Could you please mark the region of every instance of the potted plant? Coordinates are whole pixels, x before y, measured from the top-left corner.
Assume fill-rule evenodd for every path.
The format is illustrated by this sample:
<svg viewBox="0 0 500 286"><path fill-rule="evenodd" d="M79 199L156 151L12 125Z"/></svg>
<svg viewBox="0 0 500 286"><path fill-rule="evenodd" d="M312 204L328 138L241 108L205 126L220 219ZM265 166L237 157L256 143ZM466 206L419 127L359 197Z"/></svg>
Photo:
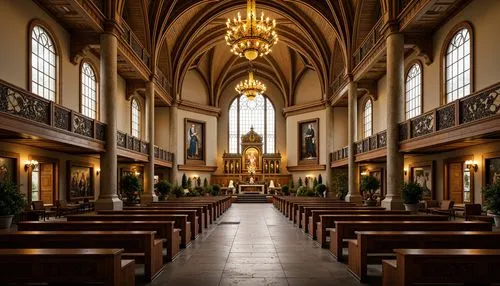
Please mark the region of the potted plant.
<svg viewBox="0 0 500 286"><path fill-rule="evenodd" d="M23 194L21 194L17 185L12 182L0 182L0 228L10 228L14 216L18 215L26 206L26 202Z"/></svg>
<svg viewBox="0 0 500 286"><path fill-rule="evenodd" d="M325 185L321 183L322 184L318 184L315 188L316 193L320 196L322 196L326 197L326 193L327 189L326 185Z"/></svg>
<svg viewBox="0 0 500 286"><path fill-rule="evenodd" d="M221 189L219 185L217 184L213 185L212 188L211 195L214 196L218 196L220 192Z"/></svg>
<svg viewBox="0 0 500 286"><path fill-rule="evenodd" d="M377 202L378 195L376 192L380 185L378 180L374 177L370 176L363 176L361 180L360 188L363 194L364 201L366 206L376 206Z"/></svg>
<svg viewBox="0 0 500 286"><path fill-rule="evenodd" d="M484 186L482 191L484 199L484 204L483 209L487 211L489 215L494 216L495 226L500 228L500 180L495 183Z"/></svg>
<svg viewBox="0 0 500 286"><path fill-rule="evenodd" d="M402 198L404 203L405 209L405 210L415 212L419 211L418 210L418 204L422 198L423 190L422 186L415 182L408 182L410 183L405 183L402 188Z"/></svg>
<svg viewBox="0 0 500 286"><path fill-rule="evenodd" d="M139 203L139 197L142 187L139 179L136 175L128 174L122 178L122 184L121 184L123 192L126 198L126 202L124 202L128 205L134 205Z"/></svg>
<svg viewBox="0 0 500 286"><path fill-rule="evenodd" d="M159 195L158 197L160 201L165 201L172 189L172 185L166 180L161 180L163 181L159 181L156 185L156 189Z"/></svg>
<svg viewBox="0 0 500 286"><path fill-rule="evenodd" d="M345 198L348 192L348 177L346 172L336 172L333 174L332 181L332 189L336 192L335 196L340 200L345 200Z"/></svg>
<svg viewBox="0 0 500 286"><path fill-rule="evenodd" d="M283 195L288 196L290 194L289 187L288 185L283 185L285 186L281 187L281 191Z"/></svg>
<svg viewBox="0 0 500 286"><path fill-rule="evenodd" d="M187 189L188 187L188 183L186 174L184 173L182 176L181 185L183 189Z"/></svg>
<svg viewBox="0 0 500 286"><path fill-rule="evenodd" d="M180 185L176 185L172 188L172 192L171 193L177 197L181 197L185 195L184 188Z"/></svg>

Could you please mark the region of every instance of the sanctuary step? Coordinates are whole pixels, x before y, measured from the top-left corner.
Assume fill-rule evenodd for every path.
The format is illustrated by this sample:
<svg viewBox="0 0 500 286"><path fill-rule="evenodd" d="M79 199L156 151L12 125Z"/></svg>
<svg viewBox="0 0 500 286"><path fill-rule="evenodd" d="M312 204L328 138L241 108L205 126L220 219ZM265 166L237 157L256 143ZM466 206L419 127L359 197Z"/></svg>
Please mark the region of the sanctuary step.
<svg viewBox="0 0 500 286"><path fill-rule="evenodd" d="M266 196L267 195L259 194L252 194L247 193L243 194L239 194L237 198L236 203L266 203L268 202Z"/></svg>

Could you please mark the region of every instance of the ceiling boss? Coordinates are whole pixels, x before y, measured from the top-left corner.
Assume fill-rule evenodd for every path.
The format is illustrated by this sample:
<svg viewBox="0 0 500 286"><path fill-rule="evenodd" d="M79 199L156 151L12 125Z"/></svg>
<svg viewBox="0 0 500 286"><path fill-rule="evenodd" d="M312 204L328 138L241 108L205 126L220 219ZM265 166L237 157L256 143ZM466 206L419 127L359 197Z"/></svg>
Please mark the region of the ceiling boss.
<svg viewBox="0 0 500 286"><path fill-rule="evenodd" d="M257 57L267 55L271 50L272 46L278 42L278 36L275 30L276 28L276 21L264 17L264 13L261 14L260 20L257 19L256 8L256 0L247 0L247 17L244 21L241 17L240 12L233 20L229 19L227 21L227 33L225 38L228 46L231 46L231 52L238 56L246 58L251 61L255 60Z"/></svg>

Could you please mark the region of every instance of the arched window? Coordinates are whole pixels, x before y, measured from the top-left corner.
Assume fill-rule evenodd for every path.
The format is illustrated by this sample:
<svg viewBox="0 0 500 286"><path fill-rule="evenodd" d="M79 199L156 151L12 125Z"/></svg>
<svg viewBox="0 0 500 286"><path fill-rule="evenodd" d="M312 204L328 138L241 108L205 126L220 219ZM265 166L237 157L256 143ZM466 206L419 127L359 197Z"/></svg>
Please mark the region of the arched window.
<svg viewBox="0 0 500 286"><path fill-rule="evenodd" d="M57 55L54 42L48 31L39 25L34 25L31 31L31 91L36 94L52 101L56 101L57 67Z"/></svg>
<svg viewBox="0 0 500 286"><path fill-rule="evenodd" d="M141 132L141 123L140 125L141 112L140 107L136 99L132 99L131 102L131 130L132 136L139 138L140 138Z"/></svg>
<svg viewBox="0 0 500 286"><path fill-rule="evenodd" d="M93 119L97 119L97 82L96 75L92 67L88 62L84 62L81 67L81 113Z"/></svg>
<svg viewBox="0 0 500 286"><path fill-rule="evenodd" d="M252 126L254 131L263 136L264 152L267 153L275 153L275 110L273 104L267 97L261 95L250 101L246 96L240 96L234 99L229 110L229 153L241 153L241 136L249 132Z"/></svg>
<svg viewBox="0 0 500 286"><path fill-rule="evenodd" d="M421 67L418 63L414 63L409 70L406 77L405 92L405 115L406 119L412 118L421 114L422 106L422 74Z"/></svg>
<svg viewBox="0 0 500 286"><path fill-rule="evenodd" d="M461 98L470 94L472 90L471 79L471 35L468 28L460 28L453 36L449 42L444 56L445 68L445 85L446 103L448 103Z"/></svg>
<svg viewBox="0 0 500 286"><path fill-rule="evenodd" d="M363 138L366 138L372 135L372 100L368 99L365 104L363 110Z"/></svg>

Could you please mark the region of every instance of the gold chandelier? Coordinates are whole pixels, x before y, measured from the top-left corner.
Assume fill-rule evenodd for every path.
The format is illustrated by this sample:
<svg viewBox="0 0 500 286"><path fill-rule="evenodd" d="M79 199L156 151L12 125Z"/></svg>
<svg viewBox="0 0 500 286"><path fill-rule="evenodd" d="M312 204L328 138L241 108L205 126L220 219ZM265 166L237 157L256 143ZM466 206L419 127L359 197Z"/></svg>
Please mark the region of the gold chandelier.
<svg viewBox="0 0 500 286"><path fill-rule="evenodd" d="M251 69L249 72L249 76L248 80L241 81L235 88L236 91L241 95L245 95L249 100L253 100L256 96L261 95L266 91L266 87L263 83L258 80L255 80L253 75L253 71Z"/></svg>
<svg viewBox="0 0 500 286"><path fill-rule="evenodd" d="M264 13L261 14L260 20L257 19L256 10L256 0L248 0L247 5L247 19L242 21L240 13L233 20L229 19L227 21L227 33L225 38L227 45L231 47L231 52L241 57L245 57L250 61L254 60L259 56L263 56L271 52L271 47L278 42L278 36L275 30L276 26L276 21L268 18L264 19Z"/></svg>

